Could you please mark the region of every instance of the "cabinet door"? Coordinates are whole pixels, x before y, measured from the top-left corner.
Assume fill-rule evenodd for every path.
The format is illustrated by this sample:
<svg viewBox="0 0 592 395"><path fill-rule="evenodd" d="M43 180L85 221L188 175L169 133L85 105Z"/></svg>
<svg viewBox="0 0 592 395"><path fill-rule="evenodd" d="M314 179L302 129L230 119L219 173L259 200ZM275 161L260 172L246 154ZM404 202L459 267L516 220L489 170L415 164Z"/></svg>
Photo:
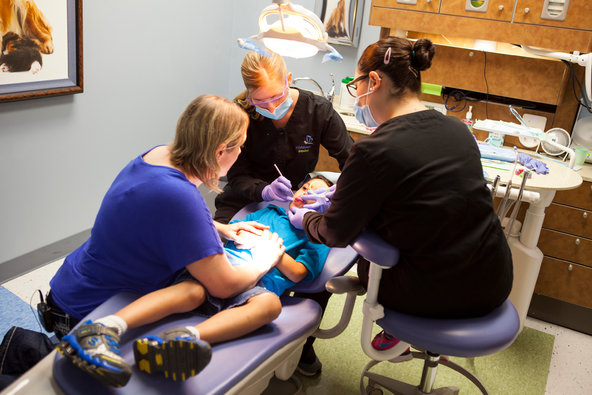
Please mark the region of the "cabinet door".
<svg viewBox="0 0 592 395"><path fill-rule="evenodd" d="M592 239L592 211L588 211L563 205L553 203L545 210L545 217L543 227L575 235L577 235Z"/></svg>
<svg viewBox="0 0 592 395"><path fill-rule="evenodd" d="M538 243L538 247L545 255L574 262L591 267L592 267L592 240L585 238L572 235L543 228L541 231Z"/></svg>
<svg viewBox="0 0 592 395"><path fill-rule="evenodd" d="M535 293L543 295L570 303L590 308L592 308L592 269L587 267L582 266L561 260L544 257L539 274L535 289Z"/></svg>
<svg viewBox="0 0 592 395"><path fill-rule="evenodd" d="M553 16L554 15L562 16L560 9L565 3L558 1L550 1L551 5L551 10L544 8L546 4L545 0L516 0L516 8L513 21L517 23L522 23L542 25L588 30L592 30L592 1L586 0L570 0L563 20L543 19L542 14ZM559 9L553 9L553 7L559 7Z"/></svg>
<svg viewBox="0 0 592 395"><path fill-rule="evenodd" d="M381 7L393 8L398 9L413 10L427 12L431 12L438 13L440 6L440 0L374 0L373 5Z"/></svg>
<svg viewBox="0 0 592 395"><path fill-rule="evenodd" d="M513 0L441 0L440 13L444 14L466 16L476 18L490 19L510 22L512 18L512 14L515 1Z"/></svg>

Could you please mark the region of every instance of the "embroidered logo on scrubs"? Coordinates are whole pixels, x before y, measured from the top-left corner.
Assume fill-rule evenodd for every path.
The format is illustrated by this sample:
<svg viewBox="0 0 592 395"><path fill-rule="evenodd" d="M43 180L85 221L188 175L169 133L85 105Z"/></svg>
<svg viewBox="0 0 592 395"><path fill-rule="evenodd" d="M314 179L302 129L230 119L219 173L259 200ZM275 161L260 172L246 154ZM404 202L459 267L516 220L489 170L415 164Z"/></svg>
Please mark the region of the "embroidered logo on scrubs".
<svg viewBox="0 0 592 395"><path fill-rule="evenodd" d="M304 145L300 145L295 147L296 148L298 153L300 154L302 153L306 153L310 152L310 149L314 141L313 137L307 134L304 141Z"/></svg>

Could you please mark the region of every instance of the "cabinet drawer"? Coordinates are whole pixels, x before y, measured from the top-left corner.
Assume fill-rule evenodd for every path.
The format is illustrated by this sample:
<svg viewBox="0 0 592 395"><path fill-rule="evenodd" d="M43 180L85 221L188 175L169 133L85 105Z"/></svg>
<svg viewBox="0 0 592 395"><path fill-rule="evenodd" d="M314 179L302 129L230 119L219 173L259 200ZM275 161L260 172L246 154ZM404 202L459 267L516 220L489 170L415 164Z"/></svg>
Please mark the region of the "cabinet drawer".
<svg viewBox="0 0 592 395"><path fill-rule="evenodd" d="M542 227L592 239L592 211L588 211L563 205L553 203L545 210L545 219Z"/></svg>
<svg viewBox="0 0 592 395"><path fill-rule="evenodd" d="M553 201L557 203L560 203L589 210L592 210L592 183L588 182L583 182L578 188L570 190L562 191L557 191Z"/></svg>
<svg viewBox="0 0 592 395"><path fill-rule="evenodd" d="M543 253L545 255L578 263L583 265L592 267L592 240L563 233L543 228L540 234L538 246Z"/></svg>
<svg viewBox="0 0 592 395"><path fill-rule="evenodd" d="M444 0L441 5L440 12L443 14L466 16L476 18L481 18L511 22L514 5L514 0L490 0L484 3L481 7L477 6L470 7L467 11L467 0ZM478 2L474 2L476 6Z"/></svg>
<svg viewBox="0 0 592 395"><path fill-rule="evenodd" d="M535 289L535 293L543 295L570 303L590 308L592 308L592 269L587 267L548 257L544 257L539 274Z"/></svg>

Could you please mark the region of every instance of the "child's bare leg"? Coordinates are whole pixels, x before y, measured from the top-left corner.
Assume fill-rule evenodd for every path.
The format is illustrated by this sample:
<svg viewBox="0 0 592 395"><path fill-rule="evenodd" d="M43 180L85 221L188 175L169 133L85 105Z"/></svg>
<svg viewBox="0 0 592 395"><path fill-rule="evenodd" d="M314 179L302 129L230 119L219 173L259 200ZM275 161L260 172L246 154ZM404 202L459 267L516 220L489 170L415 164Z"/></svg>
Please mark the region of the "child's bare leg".
<svg viewBox="0 0 592 395"><path fill-rule="evenodd" d="M198 307L205 301L206 297L204 288L201 284L191 281L184 281L145 295L118 311L115 315L123 319L127 324L129 329L155 322L174 313L181 313L190 311Z"/></svg>
<svg viewBox="0 0 592 395"><path fill-rule="evenodd" d="M251 298L243 305L225 310L218 313L199 324L195 326L198 330L202 339L210 343L217 343L237 338L251 332L268 323L274 320L281 313L281 303L278 297L274 294L270 292L266 292L257 295Z"/></svg>

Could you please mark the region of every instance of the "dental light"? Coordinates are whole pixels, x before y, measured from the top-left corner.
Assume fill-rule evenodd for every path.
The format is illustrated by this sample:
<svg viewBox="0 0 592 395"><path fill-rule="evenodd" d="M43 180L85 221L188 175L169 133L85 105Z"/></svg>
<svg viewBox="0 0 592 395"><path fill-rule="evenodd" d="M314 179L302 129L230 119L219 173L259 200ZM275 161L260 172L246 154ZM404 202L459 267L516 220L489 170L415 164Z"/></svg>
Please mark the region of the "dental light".
<svg viewBox="0 0 592 395"><path fill-rule="evenodd" d="M272 0L273 4L263 9L259 17L259 34L245 39L238 38L238 43L241 48L255 51L267 56L270 56L269 50L277 53L282 56L297 58L312 57L320 51L326 52L322 62L329 60L340 61L344 58L332 47L327 42L328 35L323 28L323 24L316 14L299 5L291 4L289 0Z"/></svg>

